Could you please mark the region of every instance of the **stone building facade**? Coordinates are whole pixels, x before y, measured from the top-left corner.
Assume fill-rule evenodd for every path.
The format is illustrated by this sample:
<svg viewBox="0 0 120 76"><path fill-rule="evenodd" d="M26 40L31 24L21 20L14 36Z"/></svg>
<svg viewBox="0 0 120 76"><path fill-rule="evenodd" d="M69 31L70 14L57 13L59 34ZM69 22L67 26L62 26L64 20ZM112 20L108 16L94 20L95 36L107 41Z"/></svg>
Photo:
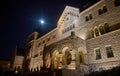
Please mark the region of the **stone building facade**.
<svg viewBox="0 0 120 76"><path fill-rule="evenodd" d="M74 76L72 75L78 76L82 76L92 71L98 71L110 69L113 67L118 66L120 65L120 15L120 0L101 0L85 10L81 12L80 12L79 8L68 6L67 5L57 23L56 28L55 28L51 31L41 37L38 37L38 32L34 32L28 36L26 45L26 49L27 49L24 62L25 63L24 65L28 71L33 72L42 70L43 67L48 69L55 70L62 69L62 76Z"/></svg>
<svg viewBox="0 0 120 76"><path fill-rule="evenodd" d="M11 63L11 68L14 68L14 70L18 70L22 69L22 65L23 66L25 51L27 51L23 48L16 47L13 53L13 55Z"/></svg>

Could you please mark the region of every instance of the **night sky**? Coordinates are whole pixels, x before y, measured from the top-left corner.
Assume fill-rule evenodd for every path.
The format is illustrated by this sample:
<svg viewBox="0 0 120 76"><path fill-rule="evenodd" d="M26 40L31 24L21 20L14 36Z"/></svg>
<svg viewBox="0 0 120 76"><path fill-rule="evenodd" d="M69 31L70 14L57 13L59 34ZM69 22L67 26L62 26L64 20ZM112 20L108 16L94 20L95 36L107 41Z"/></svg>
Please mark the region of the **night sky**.
<svg viewBox="0 0 120 76"><path fill-rule="evenodd" d="M41 36L48 32L54 28L56 27L57 22L65 7L67 5L75 7L81 8L82 11L84 7L85 8L87 8L82 6L86 5L87 6L94 3L99 0L2 0L4 1L0 2L0 9L1 7L0 16L1 20L0 25L0 59L10 59L16 46L24 48L25 47L25 43L27 36L37 29L40 33L40 37ZM45 22L44 26L39 23L40 18L45 20Z"/></svg>

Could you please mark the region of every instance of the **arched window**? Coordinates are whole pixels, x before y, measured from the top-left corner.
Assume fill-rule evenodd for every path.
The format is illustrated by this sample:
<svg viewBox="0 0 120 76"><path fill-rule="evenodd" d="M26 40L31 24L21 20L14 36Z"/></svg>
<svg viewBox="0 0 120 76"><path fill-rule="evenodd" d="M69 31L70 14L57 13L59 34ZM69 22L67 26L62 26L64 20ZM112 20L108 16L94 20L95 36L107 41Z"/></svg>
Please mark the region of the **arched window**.
<svg viewBox="0 0 120 76"><path fill-rule="evenodd" d="M101 8L100 10L99 8L98 13L100 15L103 13Z"/></svg>
<svg viewBox="0 0 120 76"><path fill-rule="evenodd" d="M91 38L94 38L94 30L91 30L90 32L91 34Z"/></svg>
<svg viewBox="0 0 120 76"><path fill-rule="evenodd" d="M95 35L98 36L99 36L99 32L98 28L95 28Z"/></svg>
<svg viewBox="0 0 120 76"><path fill-rule="evenodd" d="M104 13L108 11L106 5L105 7L104 5L103 10Z"/></svg>
<svg viewBox="0 0 120 76"><path fill-rule="evenodd" d="M78 59L79 63L80 64L85 64L84 58L84 54L81 50L78 55L79 59L78 57L79 61Z"/></svg>
<svg viewBox="0 0 120 76"><path fill-rule="evenodd" d="M99 26L99 28L101 35L105 33L105 30L103 26Z"/></svg>
<svg viewBox="0 0 120 76"><path fill-rule="evenodd" d="M88 16L86 16L85 19L87 22L89 20Z"/></svg>
<svg viewBox="0 0 120 76"><path fill-rule="evenodd" d="M92 14L89 14L89 19L93 19Z"/></svg>
<svg viewBox="0 0 120 76"><path fill-rule="evenodd" d="M110 31L109 26L109 24L107 23L104 24L105 31L106 33Z"/></svg>
<svg viewBox="0 0 120 76"><path fill-rule="evenodd" d="M114 0L114 4L115 6L119 6L120 4L120 0Z"/></svg>

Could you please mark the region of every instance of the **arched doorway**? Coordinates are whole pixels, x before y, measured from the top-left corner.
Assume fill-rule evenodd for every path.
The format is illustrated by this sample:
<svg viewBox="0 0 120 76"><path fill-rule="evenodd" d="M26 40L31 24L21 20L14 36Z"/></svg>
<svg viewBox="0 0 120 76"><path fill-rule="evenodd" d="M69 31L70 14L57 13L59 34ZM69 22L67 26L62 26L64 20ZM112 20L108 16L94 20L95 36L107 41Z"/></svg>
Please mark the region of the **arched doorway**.
<svg viewBox="0 0 120 76"><path fill-rule="evenodd" d="M51 64L51 57L49 53L46 54L44 59L45 63L44 63L46 68L50 68Z"/></svg>
<svg viewBox="0 0 120 76"><path fill-rule="evenodd" d="M79 64L85 64L84 55L85 54L81 51L79 51L78 54L78 60Z"/></svg>
<svg viewBox="0 0 120 76"><path fill-rule="evenodd" d="M70 64L72 60L72 56L70 52L70 48L68 47L64 47L62 51L63 56L62 59L62 64L65 65L69 65Z"/></svg>
<svg viewBox="0 0 120 76"><path fill-rule="evenodd" d="M60 55L58 50L55 50L53 53L53 59L52 57L53 63L53 67L54 69L58 69L60 61Z"/></svg>

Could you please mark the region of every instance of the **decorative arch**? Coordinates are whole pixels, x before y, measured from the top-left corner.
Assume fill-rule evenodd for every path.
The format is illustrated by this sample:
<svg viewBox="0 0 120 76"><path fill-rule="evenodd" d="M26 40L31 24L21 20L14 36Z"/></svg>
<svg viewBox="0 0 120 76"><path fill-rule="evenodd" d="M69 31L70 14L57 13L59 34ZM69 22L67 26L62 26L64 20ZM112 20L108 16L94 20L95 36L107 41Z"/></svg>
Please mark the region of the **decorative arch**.
<svg viewBox="0 0 120 76"><path fill-rule="evenodd" d="M85 64L85 59L84 59L86 51L81 47L79 47L78 50L78 63L81 64Z"/></svg>
<svg viewBox="0 0 120 76"><path fill-rule="evenodd" d="M53 63L52 61L53 67L54 69L58 69L60 61L60 54L58 50L55 50L53 53L52 57Z"/></svg>
<svg viewBox="0 0 120 76"><path fill-rule="evenodd" d="M79 51L78 54L78 58L79 64L85 64L84 55L85 54L81 51Z"/></svg>
<svg viewBox="0 0 120 76"><path fill-rule="evenodd" d="M72 56L70 52L70 48L68 47L64 47L62 51L63 56L62 57L62 61L63 65L69 65L70 64L72 60Z"/></svg>
<svg viewBox="0 0 120 76"><path fill-rule="evenodd" d="M50 53L47 53L45 56L44 60L45 62L45 66L46 68L50 68L51 64L51 58Z"/></svg>

